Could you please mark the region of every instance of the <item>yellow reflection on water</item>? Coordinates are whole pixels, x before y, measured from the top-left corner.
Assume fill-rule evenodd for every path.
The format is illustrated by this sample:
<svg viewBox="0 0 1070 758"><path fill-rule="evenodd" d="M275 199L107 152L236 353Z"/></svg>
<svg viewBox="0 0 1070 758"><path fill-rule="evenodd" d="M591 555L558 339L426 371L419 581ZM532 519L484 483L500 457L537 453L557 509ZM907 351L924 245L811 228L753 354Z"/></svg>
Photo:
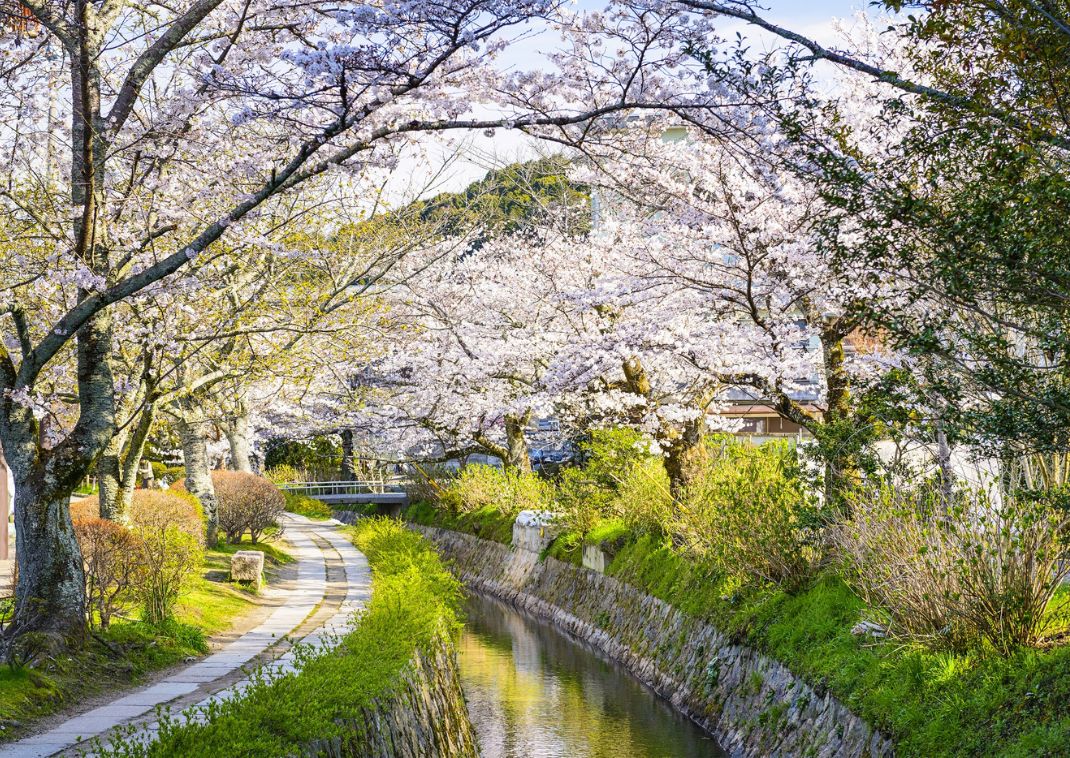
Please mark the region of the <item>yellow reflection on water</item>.
<svg viewBox="0 0 1070 758"><path fill-rule="evenodd" d="M469 622L460 643L461 673L470 714L478 732L483 758L622 758L714 756L722 755L697 727L675 713L646 688L588 650L546 626L533 621L496 602L474 598L469 603Z"/></svg>

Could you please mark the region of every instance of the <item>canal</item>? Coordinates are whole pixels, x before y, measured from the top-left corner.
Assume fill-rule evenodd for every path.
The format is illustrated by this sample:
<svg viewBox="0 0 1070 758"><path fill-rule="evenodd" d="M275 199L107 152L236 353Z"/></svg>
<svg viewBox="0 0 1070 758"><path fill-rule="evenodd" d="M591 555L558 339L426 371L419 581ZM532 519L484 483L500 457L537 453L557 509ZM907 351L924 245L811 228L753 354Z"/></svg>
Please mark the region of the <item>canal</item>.
<svg viewBox="0 0 1070 758"><path fill-rule="evenodd" d="M461 678L472 721L478 734L483 758L691 758L724 756L711 737L615 664L607 661L586 645L502 603L474 595L467 600L467 621L460 645Z"/></svg>

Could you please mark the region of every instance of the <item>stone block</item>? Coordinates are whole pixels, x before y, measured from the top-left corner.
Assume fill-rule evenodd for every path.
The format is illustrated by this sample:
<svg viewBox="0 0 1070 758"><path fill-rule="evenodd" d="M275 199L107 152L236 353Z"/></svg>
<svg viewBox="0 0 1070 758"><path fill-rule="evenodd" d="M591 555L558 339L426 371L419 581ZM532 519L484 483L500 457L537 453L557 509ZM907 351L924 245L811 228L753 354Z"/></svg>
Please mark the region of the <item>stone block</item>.
<svg viewBox="0 0 1070 758"><path fill-rule="evenodd" d="M236 552L231 558L231 580L247 583L259 587L262 579L264 564L264 553L260 551L245 550Z"/></svg>
<svg viewBox="0 0 1070 758"><path fill-rule="evenodd" d="M605 553L596 545L583 545L582 565L586 568L602 573L605 573L606 558Z"/></svg>

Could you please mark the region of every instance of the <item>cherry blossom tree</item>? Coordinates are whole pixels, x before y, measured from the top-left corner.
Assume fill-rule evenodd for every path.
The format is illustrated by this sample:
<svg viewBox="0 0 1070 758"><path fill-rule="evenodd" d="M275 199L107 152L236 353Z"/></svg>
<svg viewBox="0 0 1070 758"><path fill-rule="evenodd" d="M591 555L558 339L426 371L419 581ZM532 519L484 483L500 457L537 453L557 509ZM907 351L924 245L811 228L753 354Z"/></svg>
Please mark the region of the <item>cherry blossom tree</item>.
<svg viewBox="0 0 1070 758"><path fill-rule="evenodd" d="M10 157L3 212L7 248L19 257L5 257L5 344L0 366L0 438L15 476L20 570L11 640L36 630L58 641L80 634L83 598L81 567L67 509L67 495L115 434L117 394L110 356L115 334L115 305L215 258L215 248L240 249L269 199L289 196L309 184L393 161L392 144L421 133L463 128L590 129L594 118L664 98L653 77L635 77L646 61L636 56L597 70L575 71L558 98L546 78L504 75L490 64L514 25L558 11L554 0L492 0L291 6L240 0L199 0L178 6L79 1L64 5L28 0L34 39L9 31L4 38L4 94L21 116L3 129ZM45 394L51 385L77 401L65 412L49 415L55 400ZM479 102L491 104L493 116L479 115ZM70 144L70 155L61 158L57 142Z"/></svg>
<svg viewBox="0 0 1070 758"><path fill-rule="evenodd" d="M856 338L870 302L882 295L871 279L833 268L814 226L824 210L815 189L780 157L791 147L770 127L751 129L754 142L765 141L762 151L741 150L692 127L689 131L656 123L635 127L587 149L578 177L601 189L600 226L587 244L603 248L604 269L597 289L584 295L586 306L603 316L603 327L587 333L596 338L557 357L559 386L602 391L590 398L649 433L663 450L674 489L680 492L701 465L703 432L711 425L723 427L730 392L742 389L815 435L827 463L826 488L831 500L855 474L857 452L872 435L872 420L860 414L851 394L878 376L884 364L866 359L848 343Z"/></svg>

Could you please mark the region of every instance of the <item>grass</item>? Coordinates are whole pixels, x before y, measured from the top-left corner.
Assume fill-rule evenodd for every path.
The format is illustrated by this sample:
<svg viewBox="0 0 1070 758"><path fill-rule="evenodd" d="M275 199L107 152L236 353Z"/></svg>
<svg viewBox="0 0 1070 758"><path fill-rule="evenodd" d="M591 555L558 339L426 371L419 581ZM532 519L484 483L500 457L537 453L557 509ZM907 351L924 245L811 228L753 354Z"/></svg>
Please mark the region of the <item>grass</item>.
<svg viewBox="0 0 1070 758"><path fill-rule="evenodd" d="M404 519L418 524L455 530L472 534L481 538L505 544L512 544L512 529L516 514L502 512L493 506L488 506L465 513L454 513L437 509L430 503L419 501L409 506L404 515Z"/></svg>
<svg viewBox="0 0 1070 758"><path fill-rule="evenodd" d="M151 672L177 664L192 656L208 653L207 637L230 628L234 619L252 608L256 602L252 592L228 581L229 557L239 549L264 549L268 576L272 575L273 569L294 559L275 545L262 543L254 545L246 541L239 545L227 545L206 552L202 570L176 607L174 619L163 626L153 626L138 621L136 609L130 609L128 618L115 620L109 629L100 631L80 651L34 668L0 667L0 740L7 739L28 722L55 712L89 697L143 681Z"/></svg>
<svg viewBox="0 0 1070 758"><path fill-rule="evenodd" d="M428 649L440 633L456 635L459 630L460 585L444 568L436 553L423 538L391 519L366 519L347 532L368 558L373 572L374 594L358 624L334 650L305 655L298 672L255 683L243 698L215 706L208 724L163 724L158 741L144 747L135 738L112 747L105 755L146 756L259 755L300 755L309 744L341 735L347 731L345 720L391 693L417 649Z"/></svg>
<svg viewBox="0 0 1070 758"><path fill-rule="evenodd" d="M320 500L297 493L283 491L287 511L318 521L326 520L332 518L332 512L330 506Z"/></svg>
<svg viewBox="0 0 1070 758"><path fill-rule="evenodd" d="M858 638L849 631L867 613L863 603L840 578L826 573L795 595L773 587L743 588L719 576L717 572L677 553L664 541L645 535L626 544L607 566L607 572L691 614L710 619L738 640L771 655L821 691L826 689L897 742L897 755L906 756L998 755L1009 756L1065 755L1070 741L1070 646L1021 650L1007 659L985 650L962 655Z"/></svg>

